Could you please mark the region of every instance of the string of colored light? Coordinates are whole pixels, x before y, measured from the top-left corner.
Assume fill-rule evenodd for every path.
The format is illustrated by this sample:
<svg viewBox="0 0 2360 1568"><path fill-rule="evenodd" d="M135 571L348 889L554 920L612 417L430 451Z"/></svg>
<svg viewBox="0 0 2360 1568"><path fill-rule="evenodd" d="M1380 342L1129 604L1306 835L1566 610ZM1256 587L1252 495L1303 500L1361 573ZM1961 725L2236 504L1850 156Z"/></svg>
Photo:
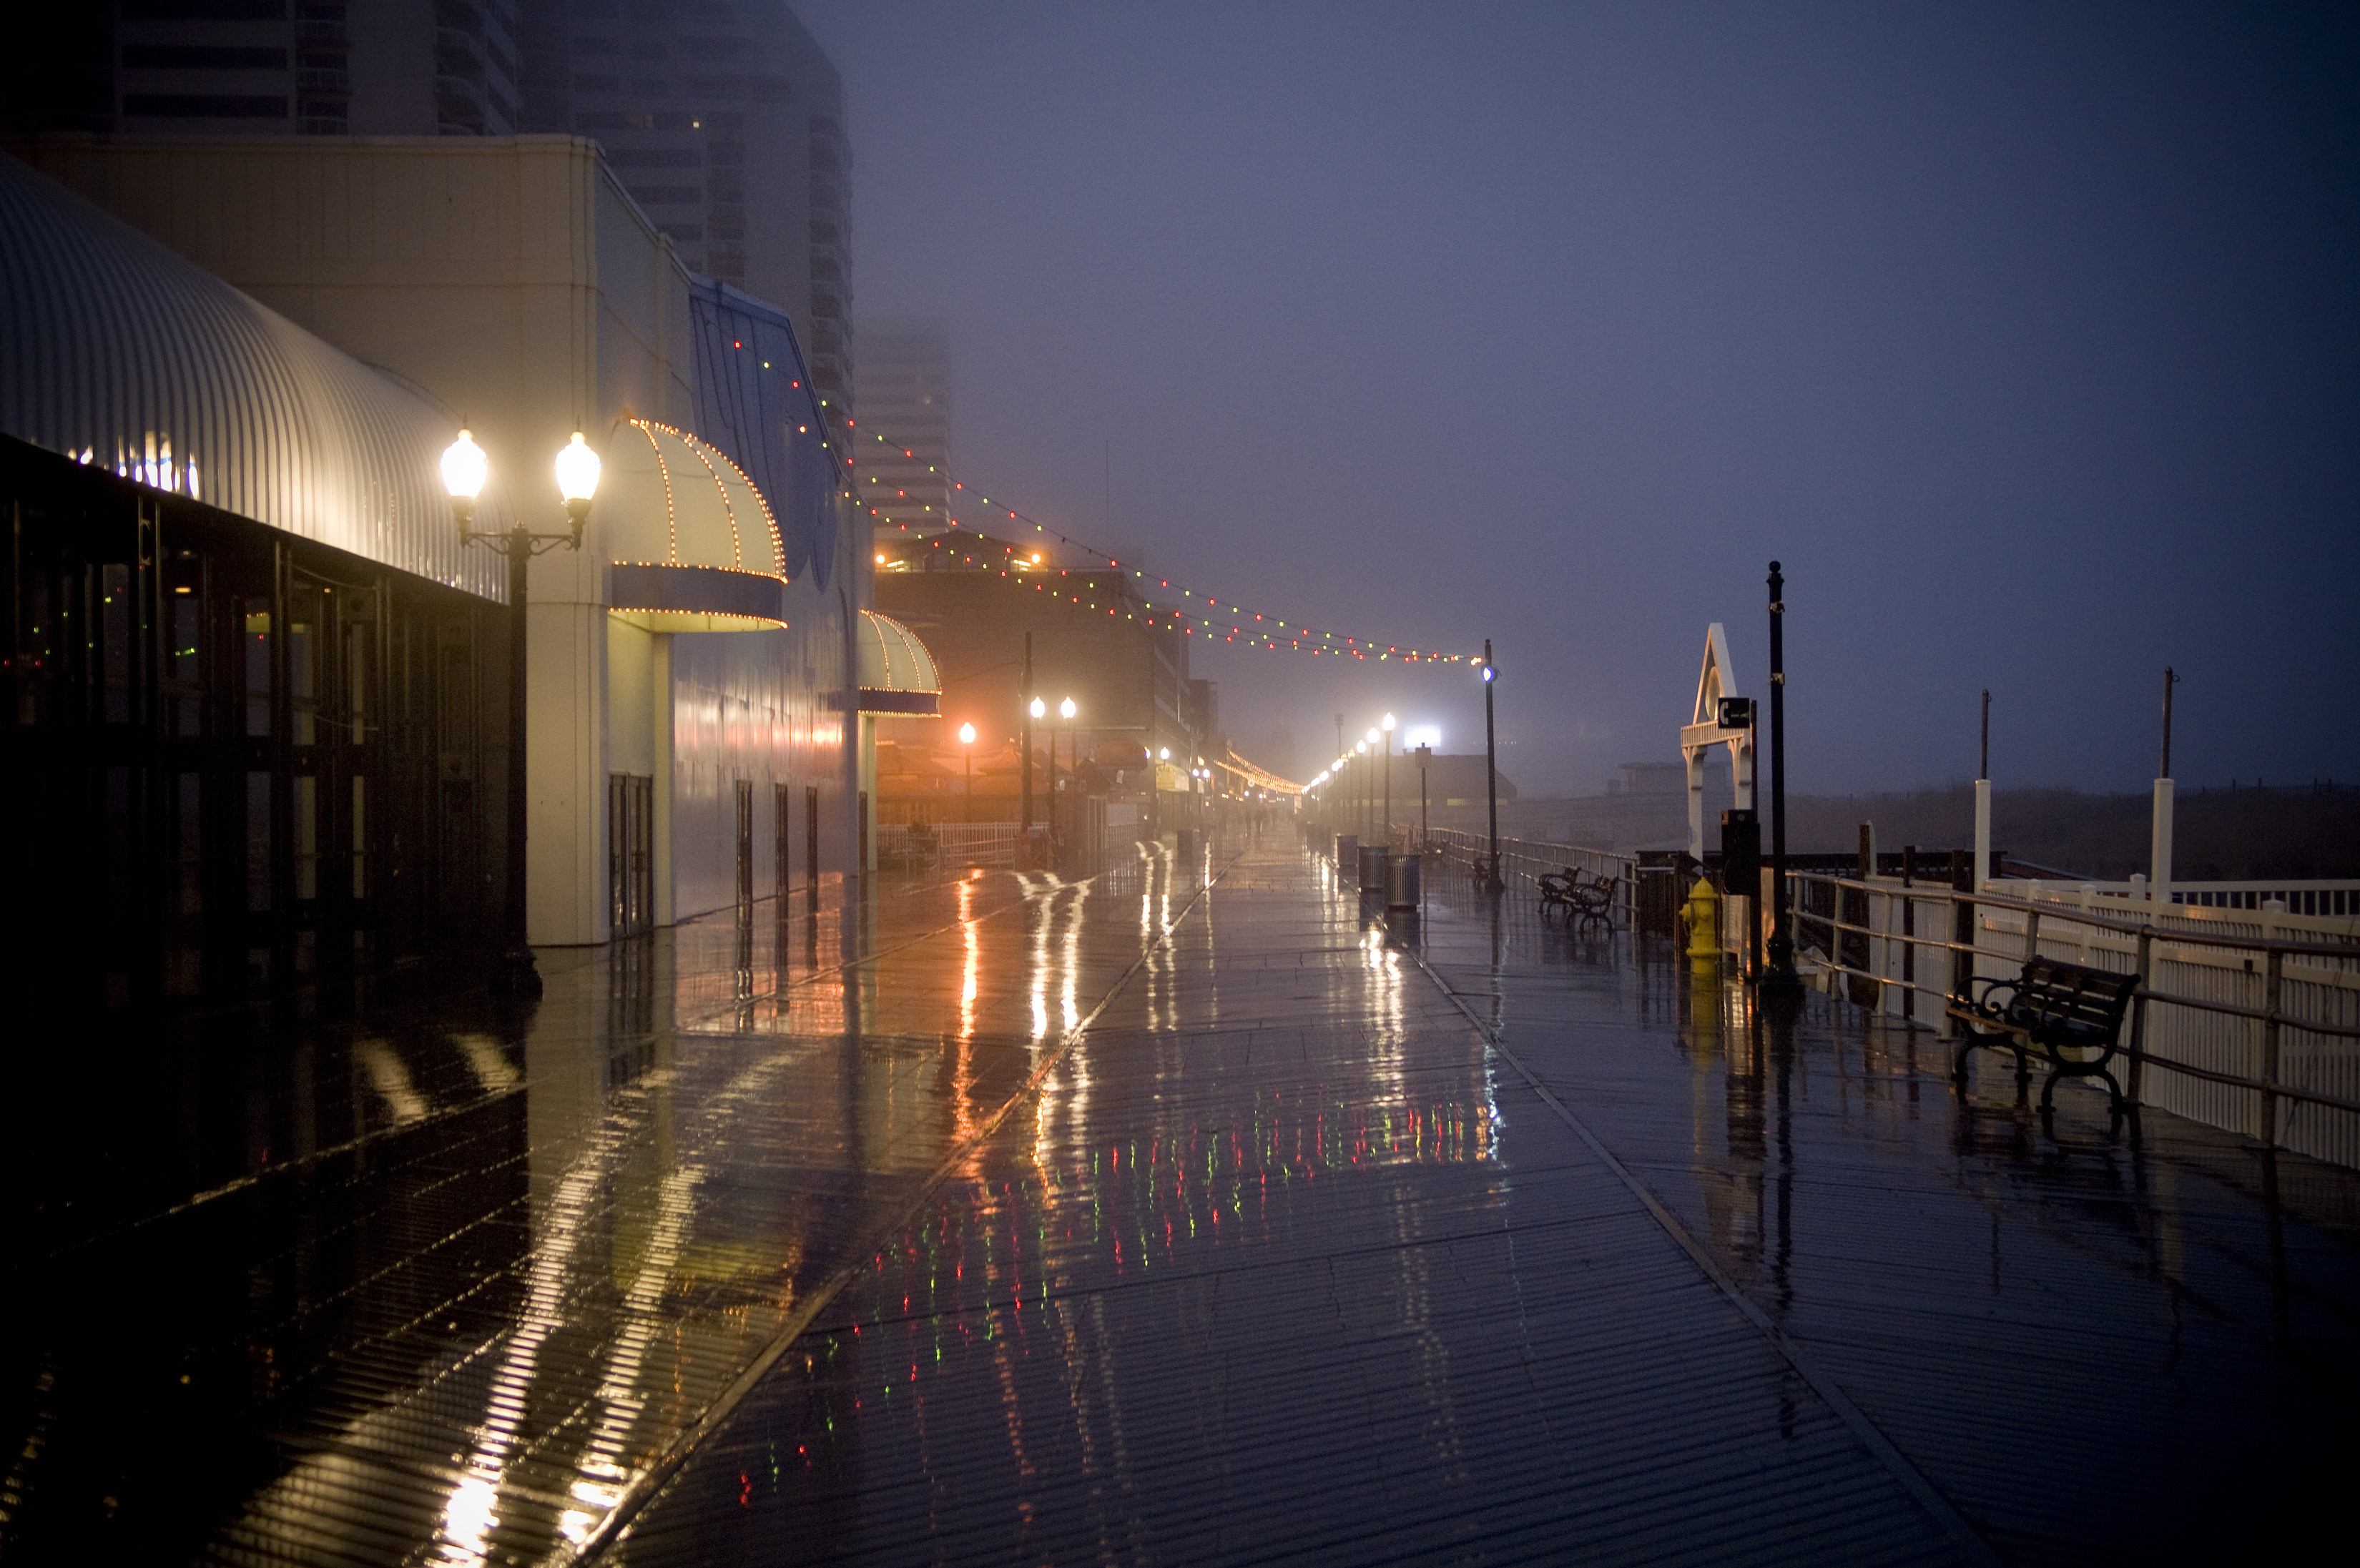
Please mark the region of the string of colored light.
<svg viewBox="0 0 2360 1568"><path fill-rule="evenodd" d="M1146 596L1144 571L1133 567L1129 574L1142 583L1140 598L1151 611L1158 611L1193 636L1198 626L1227 642L1277 651L1411 663L1480 663L1480 657L1400 647L1334 632L1240 608L1233 602L1229 617L1212 616L1185 605L1159 604ZM1050 527L1025 513L976 492L974 496L984 505L1006 512L1010 519L1032 525L1037 533L1106 561L1112 570L1124 571L1110 552ZM873 430L857 432L914 461L914 451ZM1203 600L1207 609L1220 609L1219 600L1207 593ZM964 492L964 485L944 474L954 492ZM1182 584L1183 599L1196 598L1196 591ZM947 528L959 528L959 519L945 517ZM1170 580L1158 578L1157 586L1171 589ZM881 517L881 506L870 506L871 517ZM1218 628L1224 619L1230 623L1226 634ZM1243 618L1250 614L1256 626L1249 627ZM857 421L846 419L847 429L856 429Z"/></svg>

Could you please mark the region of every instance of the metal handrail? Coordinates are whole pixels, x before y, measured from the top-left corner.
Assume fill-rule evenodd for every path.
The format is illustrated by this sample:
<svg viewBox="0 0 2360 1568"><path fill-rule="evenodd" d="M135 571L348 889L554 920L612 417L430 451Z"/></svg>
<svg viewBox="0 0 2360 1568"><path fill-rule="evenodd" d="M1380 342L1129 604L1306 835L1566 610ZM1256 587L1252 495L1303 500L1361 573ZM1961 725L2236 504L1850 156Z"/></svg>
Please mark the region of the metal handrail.
<svg viewBox="0 0 2360 1568"><path fill-rule="evenodd" d="M1502 877L1510 873L1535 886L1540 875L1566 869L1569 856L1586 856L1612 866L1619 884L1616 898L1617 920L1627 928L1634 923L1635 856L1586 846L1504 838L1500 841ZM1488 854L1488 840L1481 835L1451 829L1435 829L1429 835L1430 842L1446 851L1459 850L1480 867Z"/></svg>
<svg viewBox="0 0 2360 1568"><path fill-rule="evenodd" d="M1896 884L1812 873L1789 872L1790 880L1873 896L2018 912L2027 915L2026 953L2009 953L1982 943L1896 931L1883 931L1842 920L1841 896L1831 915L1793 907L1794 919L1830 933L1823 968L1917 994L1961 1000L1954 992L1847 965L1838 956L1841 933L1852 932L1903 946L2018 962L2033 950L2043 919L2133 939L2138 954L2138 1003L2174 1006L2256 1021L2265 1031L2265 1076L2239 1074L2158 1055L2137 1044L2117 1046L2118 1054L2142 1067L2149 1064L2196 1079L2256 1092L2263 1096L2265 1124L2277 1142L2275 1103L2282 1099L2360 1115L2360 1101L2279 1082L2276 1077L2278 1038L2284 1029L2338 1039L2360 1039L2360 1027L2288 1017L2278 1005L2278 985L2288 956L2318 957L2346 964L2360 959L2360 945L2184 931L2095 914L2080 905L1951 887L1937 883ZM2207 948L2267 955L2269 1005L2260 1007L2155 990L2147 982L2158 943L2180 949Z"/></svg>
<svg viewBox="0 0 2360 1568"><path fill-rule="evenodd" d="M1788 873L1791 880L1810 881L1872 894L1983 908L2004 908L2178 946L2215 947L2259 953L2360 960L2360 947L2182 931L2091 916L2078 906L1984 895L1928 883L1895 887L1808 873ZM1873 929L1796 908L1794 917L1838 931L1852 931L1905 945L2005 958L2016 957L1977 943ZM2155 990L2142 979L2138 994L2150 1000L2273 1023L2289 1021L2274 1011ZM1925 994L1951 996L1903 979L1869 974L1834 962L1831 953L1826 968ZM2292 1026L2305 1031L2360 1040L2360 1027L2299 1021Z"/></svg>

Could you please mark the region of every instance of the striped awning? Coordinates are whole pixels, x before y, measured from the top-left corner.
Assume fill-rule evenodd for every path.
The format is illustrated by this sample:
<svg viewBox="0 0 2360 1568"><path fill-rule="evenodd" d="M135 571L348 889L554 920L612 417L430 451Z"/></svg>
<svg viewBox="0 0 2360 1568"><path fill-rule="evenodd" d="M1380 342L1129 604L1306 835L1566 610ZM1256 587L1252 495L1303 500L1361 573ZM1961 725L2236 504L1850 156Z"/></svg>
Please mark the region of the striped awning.
<svg viewBox="0 0 2360 1568"><path fill-rule="evenodd" d="M919 638L905 626L887 616L863 609L859 626L856 678L859 711L868 713L931 716L940 715L940 681L933 658Z"/></svg>

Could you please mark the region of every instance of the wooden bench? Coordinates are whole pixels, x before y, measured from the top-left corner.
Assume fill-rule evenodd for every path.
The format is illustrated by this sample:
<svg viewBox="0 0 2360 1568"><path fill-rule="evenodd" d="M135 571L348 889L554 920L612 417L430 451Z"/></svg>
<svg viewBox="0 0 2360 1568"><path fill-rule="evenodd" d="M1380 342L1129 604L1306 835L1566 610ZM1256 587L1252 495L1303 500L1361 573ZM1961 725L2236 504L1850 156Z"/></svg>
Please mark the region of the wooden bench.
<svg viewBox="0 0 2360 1568"><path fill-rule="evenodd" d="M1572 923L1601 920L1612 928L1619 878L1601 875L1586 883L1571 866L1559 873L1543 873L1535 879L1540 892L1541 912L1545 918L1554 911L1562 911Z"/></svg>
<svg viewBox="0 0 2360 1568"><path fill-rule="evenodd" d="M2040 1109L2053 1112L2053 1088L2060 1078L2089 1076L2103 1079L2110 1094L2110 1115L2118 1120L2131 1106L2107 1064L2118 1051L2123 1023L2138 985L2137 977L2036 956L2015 977L1988 977L1973 982L1971 996L1952 997L1945 1011L1963 1025L1965 1036L1954 1066L1954 1080L1964 1083L1968 1053L1978 1047L2014 1051L2019 1086L2030 1077L2029 1053L2038 1051L2051 1065L2042 1091Z"/></svg>

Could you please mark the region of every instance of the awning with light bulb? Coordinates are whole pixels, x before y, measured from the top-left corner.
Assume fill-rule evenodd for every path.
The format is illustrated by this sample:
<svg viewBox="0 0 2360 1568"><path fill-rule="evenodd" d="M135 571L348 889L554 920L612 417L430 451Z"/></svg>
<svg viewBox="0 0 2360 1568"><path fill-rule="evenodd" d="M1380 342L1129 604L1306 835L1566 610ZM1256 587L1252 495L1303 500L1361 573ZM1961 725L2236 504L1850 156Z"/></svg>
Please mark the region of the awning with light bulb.
<svg viewBox="0 0 2360 1568"><path fill-rule="evenodd" d="M940 716L940 681L932 656L910 628L890 617L863 609L856 634L858 640L856 678L858 712L879 715Z"/></svg>
<svg viewBox="0 0 2360 1568"><path fill-rule="evenodd" d="M655 633L704 633L770 630L787 626L782 543L770 506L757 488L726 454L691 433L641 419L618 422L608 441L594 509L610 553L610 611L617 619Z"/></svg>

